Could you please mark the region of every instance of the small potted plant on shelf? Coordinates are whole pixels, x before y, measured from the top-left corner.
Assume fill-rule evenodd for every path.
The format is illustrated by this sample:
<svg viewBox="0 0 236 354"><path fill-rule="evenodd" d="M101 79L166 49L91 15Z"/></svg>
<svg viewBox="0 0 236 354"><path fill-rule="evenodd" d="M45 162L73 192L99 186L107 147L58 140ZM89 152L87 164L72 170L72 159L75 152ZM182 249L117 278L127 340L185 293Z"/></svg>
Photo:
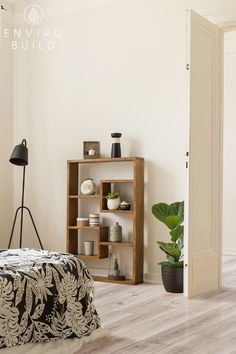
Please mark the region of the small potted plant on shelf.
<svg viewBox="0 0 236 354"><path fill-rule="evenodd" d="M157 242L161 250L165 252L167 260L159 263L161 265L161 269L163 284L167 292L178 293L183 293L183 263L182 256L183 258L184 234L184 228L183 224L184 218L184 202L177 202L169 205L165 203L156 204L152 206L152 212L155 217L160 221L164 223L170 230L171 242L167 243L166 242L158 241Z"/></svg>
<svg viewBox="0 0 236 354"><path fill-rule="evenodd" d="M118 192L111 192L106 196L105 197L107 200L107 208L110 210L115 210L119 209L120 203L120 193Z"/></svg>

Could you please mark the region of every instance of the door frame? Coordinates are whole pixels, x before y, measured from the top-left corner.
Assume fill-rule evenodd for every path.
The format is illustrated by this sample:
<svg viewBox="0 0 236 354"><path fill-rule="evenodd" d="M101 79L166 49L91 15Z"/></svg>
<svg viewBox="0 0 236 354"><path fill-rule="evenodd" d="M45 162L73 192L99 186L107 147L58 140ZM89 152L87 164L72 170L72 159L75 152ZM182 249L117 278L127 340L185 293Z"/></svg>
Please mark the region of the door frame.
<svg viewBox="0 0 236 354"><path fill-rule="evenodd" d="M236 31L236 10L233 11L221 12L213 14L208 14L206 17L207 19L221 28L223 32L223 34L229 32ZM221 176L222 180L221 185L222 193L221 191L222 196L221 205L221 230L220 251L221 257L219 266L220 268L220 276L219 283L221 288L222 286L222 253L223 247L222 240L223 224L222 226L223 216L223 167L224 145L224 140L223 136L224 130L224 68L221 76L223 81L222 80L221 89L221 98L222 120L222 134L221 138L222 146L221 152L222 154L222 164L221 169L222 167ZM224 50L222 54L224 56ZM224 57L221 59L224 61ZM223 38L223 42L224 44L224 40Z"/></svg>
<svg viewBox="0 0 236 354"><path fill-rule="evenodd" d="M223 147L224 141L223 136L224 130L224 68L221 74L221 82L220 86L221 94L221 101L220 103L222 120L221 135L221 177L220 175L221 181L221 199L220 203L221 207L220 206L221 212L221 224L220 241L220 245L219 270L219 287L222 287L222 234L223 228L222 230L223 208L223 155L224 151ZM205 15L199 14L204 17L209 21L216 25L222 30L222 34L229 32L236 31L236 10L231 11L206 14ZM221 54L222 56L221 60L224 61L224 50L222 49ZM223 41L224 44L224 38Z"/></svg>
<svg viewBox="0 0 236 354"><path fill-rule="evenodd" d="M235 31L236 29L236 10L231 11L223 12L208 14L204 16L206 19L220 27L223 31L224 32L228 32Z"/></svg>

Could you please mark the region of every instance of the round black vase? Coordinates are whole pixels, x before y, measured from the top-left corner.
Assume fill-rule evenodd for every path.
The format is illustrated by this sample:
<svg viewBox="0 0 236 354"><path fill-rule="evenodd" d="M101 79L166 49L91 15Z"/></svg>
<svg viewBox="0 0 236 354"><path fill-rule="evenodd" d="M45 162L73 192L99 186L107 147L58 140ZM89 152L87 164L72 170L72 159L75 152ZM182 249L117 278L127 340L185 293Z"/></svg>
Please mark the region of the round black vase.
<svg viewBox="0 0 236 354"><path fill-rule="evenodd" d="M183 293L183 268L173 268L166 266L162 265L161 270L162 275L162 279L164 287L167 292L176 293Z"/></svg>

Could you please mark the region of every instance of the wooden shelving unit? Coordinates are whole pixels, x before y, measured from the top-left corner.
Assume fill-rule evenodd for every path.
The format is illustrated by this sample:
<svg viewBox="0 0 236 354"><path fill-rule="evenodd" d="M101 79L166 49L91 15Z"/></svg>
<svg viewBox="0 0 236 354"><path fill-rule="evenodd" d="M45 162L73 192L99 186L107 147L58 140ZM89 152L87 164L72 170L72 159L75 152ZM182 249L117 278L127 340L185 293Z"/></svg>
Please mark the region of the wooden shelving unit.
<svg viewBox="0 0 236 354"><path fill-rule="evenodd" d="M111 279L107 277L94 276L94 280L99 281L123 284L139 284L143 282L143 220L144 208L143 204L144 194L144 159L137 157L126 157L122 158L106 158L83 160L69 160L67 163L68 182L67 189L67 251L84 260L97 260L109 257L108 247L120 247L129 248L132 253L132 279L120 280ZM132 219L132 238L131 242L108 242L108 227L103 226L99 227L78 227L76 221L79 214L79 199L81 203L83 199L87 199L94 200L93 203L100 201L100 213L107 213L120 214L120 218L124 215ZM122 162L130 162L132 165L133 175L133 179L109 179L100 181L100 190L99 194L88 196L80 195L80 178L79 173L81 165L90 164L109 163L119 163ZM107 209L105 196L112 190L112 185L127 184L132 190L132 201L131 210L118 210L112 211ZM87 256L79 254L78 245L78 239L80 231L91 231L95 233L97 242L97 254L92 256Z"/></svg>

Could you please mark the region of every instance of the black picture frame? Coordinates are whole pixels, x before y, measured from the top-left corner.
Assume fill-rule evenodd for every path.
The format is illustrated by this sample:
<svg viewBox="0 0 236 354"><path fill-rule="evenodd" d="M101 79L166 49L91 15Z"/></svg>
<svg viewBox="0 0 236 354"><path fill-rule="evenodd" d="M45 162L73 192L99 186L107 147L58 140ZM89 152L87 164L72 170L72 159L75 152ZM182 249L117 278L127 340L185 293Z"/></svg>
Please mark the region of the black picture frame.
<svg viewBox="0 0 236 354"><path fill-rule="evenodd" d="M84 141L83 144L83 155L84 159L93 159L100 158L100 142L98 141ZM90 150L94 150L95 152L95 154L94 155L90 155L89 152Z"/></svg>

